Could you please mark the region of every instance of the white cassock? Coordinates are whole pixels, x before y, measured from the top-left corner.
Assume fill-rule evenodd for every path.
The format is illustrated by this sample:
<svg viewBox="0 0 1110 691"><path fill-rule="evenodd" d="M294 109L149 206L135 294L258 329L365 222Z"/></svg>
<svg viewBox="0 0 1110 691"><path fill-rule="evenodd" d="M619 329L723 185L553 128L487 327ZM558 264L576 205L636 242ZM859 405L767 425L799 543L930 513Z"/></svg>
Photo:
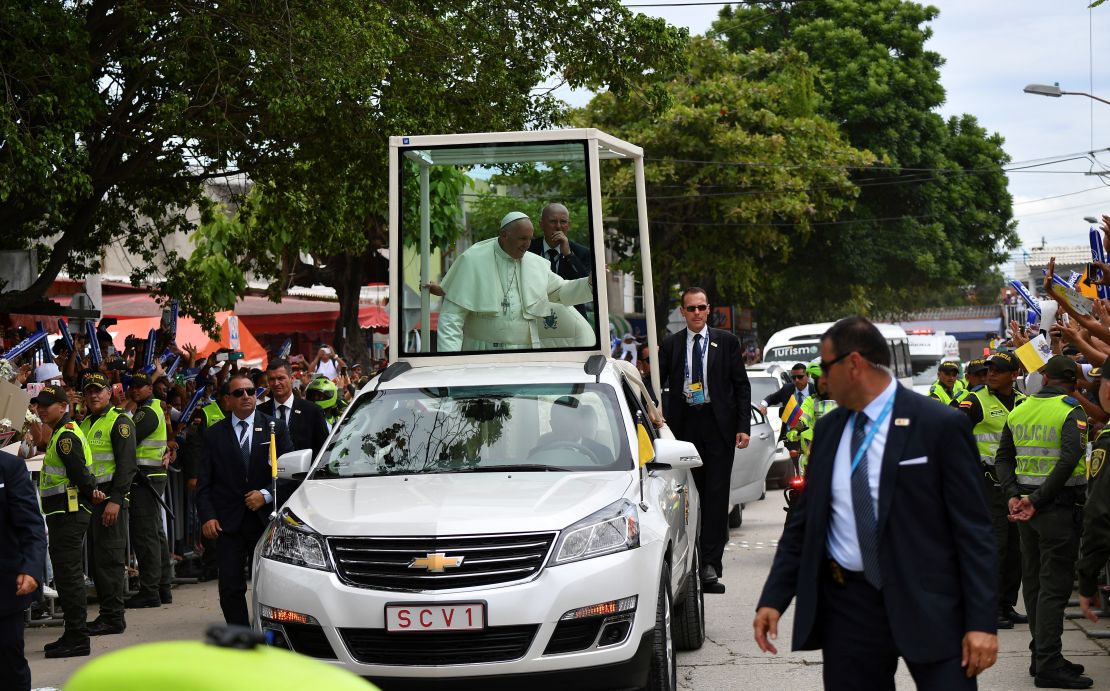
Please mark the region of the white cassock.
<svg viewBox="0 0 1110 691"><path fill-rule="evenodd" d="M567 347L588 347L596 344L597 338L588 321L571 306L593 301L593 288L586 277L568 281L551 272L549 260L527 251L520 261L514 260L501 249L495 237L474 244L455 261L441 283L446 295L441 306L438 327L438 352L502 350Z"/></svg>

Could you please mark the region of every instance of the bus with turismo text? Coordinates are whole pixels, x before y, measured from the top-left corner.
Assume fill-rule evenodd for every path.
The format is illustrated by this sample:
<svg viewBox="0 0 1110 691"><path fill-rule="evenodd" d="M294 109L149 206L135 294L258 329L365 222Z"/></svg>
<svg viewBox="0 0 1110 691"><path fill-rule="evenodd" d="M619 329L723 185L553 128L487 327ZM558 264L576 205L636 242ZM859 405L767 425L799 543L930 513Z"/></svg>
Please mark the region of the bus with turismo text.
<svg viewBox="0 0 1110 691"><path fill-rule="evenodd" d="M763 365L768 368L775 363L787 371L795 362L808 363L820 358L820 341L823 334L832 326L834 322L827 322L790 327L774 333L763 348ZM912 374L908 335L902 328L893 324L875 323L886 340L891 353L891 368L899 382L908 387L912 387Z"/></svg>

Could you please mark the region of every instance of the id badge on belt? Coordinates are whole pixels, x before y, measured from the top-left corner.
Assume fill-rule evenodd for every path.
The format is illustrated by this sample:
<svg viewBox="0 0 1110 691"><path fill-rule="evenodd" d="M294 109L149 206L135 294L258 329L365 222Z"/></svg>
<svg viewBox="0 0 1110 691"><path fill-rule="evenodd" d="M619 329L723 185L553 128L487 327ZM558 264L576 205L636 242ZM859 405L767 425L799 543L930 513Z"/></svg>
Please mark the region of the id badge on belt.
<svg viewBox="0 0 1110 691"><path fill-rule="evenodd" d="M78 497L78 491L76 487L67 487L66 491L67 503L67 512L77 512L79 508Z"/></svg>
<svg viewBox="0 0 1110 691"><path fill-rule="evenodd" d="M702 405L706 403L705 392L704 386L702 382L695 382L688 384L685 391L687 403L691 405Z"/></svg>

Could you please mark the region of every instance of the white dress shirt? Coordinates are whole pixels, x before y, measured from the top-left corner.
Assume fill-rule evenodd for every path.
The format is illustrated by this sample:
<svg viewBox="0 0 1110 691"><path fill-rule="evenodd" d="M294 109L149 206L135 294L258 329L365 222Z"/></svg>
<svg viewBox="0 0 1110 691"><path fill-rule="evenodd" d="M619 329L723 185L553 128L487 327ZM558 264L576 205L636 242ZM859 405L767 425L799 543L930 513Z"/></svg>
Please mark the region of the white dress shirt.
<svg viewBox="0 0 1110 691"><path fill-rule="evenodd" d="M277 419L286 423L287 428L291 427L294 397L291 393L284 402L279 402L274 398L274 414ZM281 411L284 407L285 411Z"/></svg>
<svg viewBox="0 0 1110 691"><path fill-rule="evenodd" d="M688 390L691 382L692 370L692 357L694 338L695 334L700 334L702 337L701 343L702 353L702 383L706 404L710 399L710 393L707 386L708 370L709 335L709 328L706 324L700 332L693 332L687 327L686 352L684 382L684 390Z"/></svg>
<svg viewBox="0 0 1110 691"><path fill-rule="evenodd" d="M241 422L245 421L247 424L247 433L246 442L249 455L253 440L255 413L253 412L246 418L241 419L234 415L230 416L237 443L241 437L242 431ZM271 493L266 489L259 490L263 497L266 504L269 504L272 500Z"/></svg>
<svg viewBox="0 0 1110 691"><path fill-rule="evenodd" d="M831 488L831 511L827 541L828 554L845 569L860 572L864 570L855 520L851 484L851 457L852 419L848 418L834 460ZM880 478L882 469L882 461L891 422L892 415L888 415L876 433L866 453L868 475L873 510L877 517ZM869 434L871 429L887 402L896 394L897 380L892 377L890 382L883 392L867 405L862 414L866 415L868 420L864 431Z"/></svg>

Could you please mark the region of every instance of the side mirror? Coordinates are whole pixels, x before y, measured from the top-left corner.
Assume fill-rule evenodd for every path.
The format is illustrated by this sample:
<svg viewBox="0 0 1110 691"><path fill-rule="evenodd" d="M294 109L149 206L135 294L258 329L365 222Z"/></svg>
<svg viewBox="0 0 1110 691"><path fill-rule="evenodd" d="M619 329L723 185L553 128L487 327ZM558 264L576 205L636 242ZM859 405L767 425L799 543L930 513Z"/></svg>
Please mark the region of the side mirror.
<svg viewBox="0 0 1110 691"><path fill-rule="evenodd" d="M312 465L312 449L303 449L290 452L279 456L277 460L279 478L289 480L303 480Z"/></svg>
<svg viewBox="0 0 1110 691"><path fill-rule="evenodd" d="M702 461L698 452L694 445L690 442L661 438L654 441L655 458L649 466L661 467L666 466L675 469L690 469L702 466Z"/></svg>

